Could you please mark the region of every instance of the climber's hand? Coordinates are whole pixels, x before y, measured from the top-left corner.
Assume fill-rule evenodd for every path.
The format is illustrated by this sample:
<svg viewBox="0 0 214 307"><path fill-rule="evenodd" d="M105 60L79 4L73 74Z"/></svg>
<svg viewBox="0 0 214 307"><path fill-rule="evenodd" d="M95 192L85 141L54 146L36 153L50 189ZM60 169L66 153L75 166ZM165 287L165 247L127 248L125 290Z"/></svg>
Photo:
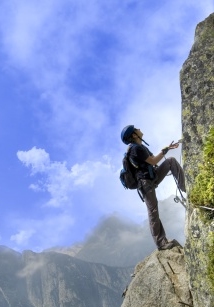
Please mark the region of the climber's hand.
<svg viewBox="0 0 214 307"><path fill-rule="evenodd" d="M170 145L167 147L170 149L174 149L179 147L179 142L175 143L174 142L173 140Z"/></svg>
<svg viewBox="0 0 214 307"><path fill-rule="evenodd" d="M179 144L179 142L175 143L174 142L173 140L170 145L162 149L163 156L164 155L171 149L173 149L178 148Z"/></svg>

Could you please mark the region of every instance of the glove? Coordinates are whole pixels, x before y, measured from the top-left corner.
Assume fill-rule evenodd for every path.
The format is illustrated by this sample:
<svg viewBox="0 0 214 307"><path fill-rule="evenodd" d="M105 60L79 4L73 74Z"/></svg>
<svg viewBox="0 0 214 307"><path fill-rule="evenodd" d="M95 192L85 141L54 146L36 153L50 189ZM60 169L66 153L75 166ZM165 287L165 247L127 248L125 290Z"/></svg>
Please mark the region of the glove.
<svg viewBox="0 0 214 307"><path fill-rule="evenodd" d="M161 150L163 154L164 155L168 152L170 148L168 146L166 147Z"/></svg>

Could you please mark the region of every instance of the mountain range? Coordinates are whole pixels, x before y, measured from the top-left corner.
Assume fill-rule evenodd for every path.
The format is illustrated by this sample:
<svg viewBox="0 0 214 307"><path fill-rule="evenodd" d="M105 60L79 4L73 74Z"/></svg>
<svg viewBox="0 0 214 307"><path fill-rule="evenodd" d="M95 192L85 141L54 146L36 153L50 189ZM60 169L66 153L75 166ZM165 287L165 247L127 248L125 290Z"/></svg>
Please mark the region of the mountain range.
<svg viewBox="0 0 214 307"><path fill-rule="evenodd" d="M20 253L4 246L0 246L0 307L7 307L108 307L116 307L121 306L123 300L122 295L125 289L130 282L132 274L134 270L134 266L152 252L155 248L154 244L152 240L147 221L140 225L122 218L115 215L103 218L103 219L84 241L69 247L56 247L37 253L27 250ZM182 209L173 203L172 197L167 200L160 203L160 213L163 217L163 223L173 226L169 232L170 237L176 234L178 240L183 240L183 223L184 213L178 214L176 211L182 212Z"/></svg>

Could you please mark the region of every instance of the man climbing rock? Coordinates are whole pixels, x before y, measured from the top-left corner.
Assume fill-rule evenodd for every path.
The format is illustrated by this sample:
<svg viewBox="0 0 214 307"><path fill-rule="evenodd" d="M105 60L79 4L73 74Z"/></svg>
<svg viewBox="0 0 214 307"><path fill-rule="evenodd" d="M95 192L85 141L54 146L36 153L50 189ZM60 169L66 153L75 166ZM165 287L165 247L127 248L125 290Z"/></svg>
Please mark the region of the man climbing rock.
<svg viewBox="0 0 214 307"><path fill-rule="evenodd" d="M164 228L159 217L158 204L155 189L165 177L170 170L175 179L180 190L186 193L184 175L183 170L175 158L171 157L166 159L157 167L157 163L162 160L170 149L174 149L178 147L179 143L172 143L160 151L155 157L143 143L142 145L142 141L148 145L143 139L143 134L140 129L135 128L133 125L128 125L121 131L121 138L124 144L129 145L128 149L129 153L129 161L131 162L133 171L138 183L138 190L145 202L147 207L150 228L155 244L159 250L163 250L170 249L179 244L176 240L169 241L167 240Z"/></svg>

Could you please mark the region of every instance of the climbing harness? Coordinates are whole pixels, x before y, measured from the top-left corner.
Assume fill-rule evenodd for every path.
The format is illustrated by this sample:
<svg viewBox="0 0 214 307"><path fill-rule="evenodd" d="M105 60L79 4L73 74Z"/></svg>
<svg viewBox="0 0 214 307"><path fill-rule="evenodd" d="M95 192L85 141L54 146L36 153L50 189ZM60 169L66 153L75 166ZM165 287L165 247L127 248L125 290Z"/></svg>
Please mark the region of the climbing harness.
<svg viewBox="0 0 214 307"><path fill-rule="evenodd" d="M145 202L144 197L142 193L138 188L137 190L138 194L142 201Z"/></svg>

